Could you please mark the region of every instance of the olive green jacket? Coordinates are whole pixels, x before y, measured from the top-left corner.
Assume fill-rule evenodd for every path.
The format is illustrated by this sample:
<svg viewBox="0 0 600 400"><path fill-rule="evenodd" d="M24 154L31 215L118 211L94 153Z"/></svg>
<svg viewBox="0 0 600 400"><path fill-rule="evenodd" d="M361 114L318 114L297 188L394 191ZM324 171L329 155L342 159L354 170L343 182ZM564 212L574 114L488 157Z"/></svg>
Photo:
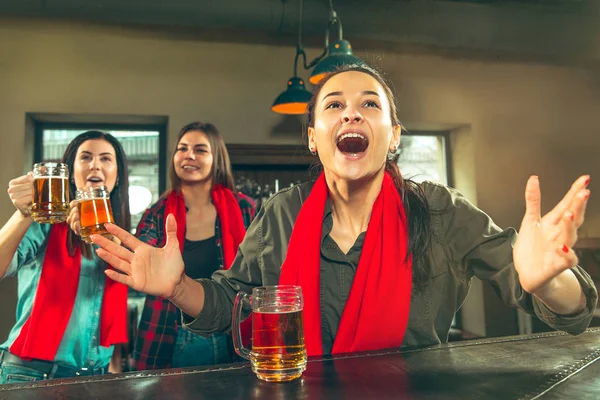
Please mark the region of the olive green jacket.
<svg viewBox="0 0 600 400"><path fill-rule="evenodd" d="M432 229L432 245L431 279L424 289L414 293L411 300L409 320L403 346L423 346L446 342L453 317L464 301L469 289L471 279L475 276L491 284L500 298L508 305L533 314L553 328L575 334L583 332L590 323L597 300L597 291L589 275L578 266L572 269L583 288L587 301L586 307L579 315L564 316L556 314L521 288L512 258L512 246L518 233L512 228L501 230L485 213L478 209L456 190L426 181L422 186L430 208ZM184 326L201 335L230 329L232 304L238 291L251 292L252 288L259 286L277 285L295 220L303 203L309 194L313 183L307 183L280 191L267 201L249 228L232 267L228 270L216 271L211 280L200 280L205 290L205 306L197 319L184 321ZM327 240L331 227L331 206L327 204L321 251L321 286L335 289L322 291L323 351L329 353L346 297L353 279L335 279L356 270L364 233L357 240L358 251L348 251L346 262L335 262L340 258L331 251L331 239ZM341 291L342 296L335 296Z"/></svg>

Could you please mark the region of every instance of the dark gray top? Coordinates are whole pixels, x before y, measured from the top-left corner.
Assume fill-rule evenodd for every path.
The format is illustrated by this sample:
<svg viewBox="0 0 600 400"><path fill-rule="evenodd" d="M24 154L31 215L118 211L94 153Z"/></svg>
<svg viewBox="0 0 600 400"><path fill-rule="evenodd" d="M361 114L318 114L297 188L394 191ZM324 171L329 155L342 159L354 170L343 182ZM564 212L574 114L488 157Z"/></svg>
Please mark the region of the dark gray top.
<svg viewBox="0 0 600 400"><path fill-rule="evenodd" d="M411 298L409 322L402 346L422 346L446 342L454 314L461 306L467 294L471 278L475 276L491 284L500 298L508 305L536 315L551 327L574 334L582 333L591 321L597 300L597 291L589 275L578 266L572 269L581 284L587 300L586 308L578 315L562 316L554 313L521 288L512 260L512 245L517 235L513 228L502 230L483 212L478 209L456 190L425 181L422 186L430 207L432 228L432 270L430 283ZM203 335L230 329L232 303L238 291L250 292L256 286L277 285L295 220L303 203L309 194L313 183L307 183L280 191L267 201L249 228L231 269L216 271L210 280L200 280L206 292L204 309L196 319L183 325L194 332ZM364 234L360 236L348 254L344 255L329 235L332 225L331 208L328 203L323 224L323 238L321 247L322 325L324 353L329 354L358 262Z"/></svg>
<svg viewBox="0 0 600 400"><path fill-rule="evenodd" d="M210 278L215 271L219 269L220 250L217 244L217 239L215 235L211 237L203 240L193 241L185 239L182 255L185 267L185 274L193 279Z"/></svg>

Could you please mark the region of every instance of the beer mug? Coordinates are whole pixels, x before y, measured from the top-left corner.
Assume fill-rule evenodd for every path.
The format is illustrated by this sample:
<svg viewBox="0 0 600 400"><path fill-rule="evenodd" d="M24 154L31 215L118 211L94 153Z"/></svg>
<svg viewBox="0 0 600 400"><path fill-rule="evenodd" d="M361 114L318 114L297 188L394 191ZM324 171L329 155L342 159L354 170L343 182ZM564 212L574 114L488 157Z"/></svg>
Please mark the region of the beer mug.
<svg viewBox="0 0 600 400"><path fill-rule="evenodd" d="M58 223L66 221L69 214L69 187L68 182L69 174L67 165L62 163L43 162L34 164L33 169L33 180L32 203L30 207L32 219L39 223Z"/></svg>
<svg viewBox="0 0 600 400"><path fill-rule="evenodd" d="M234 302L233 313L232 335L235 349L240 356L250 361L253 372L262 380L273 382L289 381L300 377L306 368L307 354L304 342L303 311L303 298L300 286L271 286L254 288L251 296L242 292L238 293ZM250 303L252 310L252 350L243 347L240 326L244 303Z"/></svg>
<svg viewBox="0 0 600 400"><path fill-rule="evenodd" d="M98 234L106 237L112 240L113 236L105 229L104 224L108 222L114 222L111 204L108 191L104 185L97 187L89 187L77 190L76 195L77 205L80 218L80 223L81 237L87 244L92 243L90 236L94 234Z"/></svg>

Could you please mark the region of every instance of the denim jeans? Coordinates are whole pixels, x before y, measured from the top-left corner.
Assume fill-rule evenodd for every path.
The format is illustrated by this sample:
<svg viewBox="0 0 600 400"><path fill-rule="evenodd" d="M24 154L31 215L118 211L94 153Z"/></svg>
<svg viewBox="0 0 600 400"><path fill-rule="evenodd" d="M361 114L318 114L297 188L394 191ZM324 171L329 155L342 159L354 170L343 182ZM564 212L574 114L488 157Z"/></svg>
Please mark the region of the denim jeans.
<svg viewBox="0 0 600 400"><path fill-rule="evenodd" d="M48 377L43 373L37 370L23 366L22 366L4 362L0 364L0 384L22 383L20 384L36 381L48 379Z"/></svg>
<svg viewBox="0 0 600 400"><path fill-rule="evenodd" d="M210 337L204 337L193 333L181 327L179 327L171 366L175 368L230 363L233 361L230 343L230 336L222 333L218 333L214 334Z"/></svg>
<svg viewBox="0 0 600 400"><path fill-rule="evenodd" d="M79 369L51 362L40 360L25 360L18 357L5 350L0 350L0 384L20 383L21 384L35 381L52 379L57 378L68 378L78 376L90 376L106 374L108 370L108 365L101 368L83 368Z"/></svg>

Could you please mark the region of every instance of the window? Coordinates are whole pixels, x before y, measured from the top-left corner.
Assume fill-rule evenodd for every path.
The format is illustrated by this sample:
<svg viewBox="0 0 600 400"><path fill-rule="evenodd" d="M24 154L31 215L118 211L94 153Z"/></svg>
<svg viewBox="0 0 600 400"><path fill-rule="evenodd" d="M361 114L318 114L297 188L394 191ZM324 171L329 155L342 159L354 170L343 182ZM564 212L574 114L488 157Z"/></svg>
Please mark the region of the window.
<svg viewBox="0 0 600 400"><path fill-rule="evenodd" d="M59 161L69 143L79 134L88 130L99 130L111 134L121 143L127 157L129 178L129 189L132 232L134 232L145 209L156 201L165 188L165 181L166 175L164 170L163 155L164 150L165 131L163 126L122 126L95 125L77 126L66 124L40 124L36 130L36 140L35 161Z"/></svg>
<svg viewBox="0 0 600 400"><path fill-rule="evenodd" d="M447 133L409 133L403 132L400 143L398 164L403 177L418 182L422 182L426 180L432 181L444 185L452 185L449 164L449 142ZM455 340L460 331L460 309L453 319L450 334L450 340Z"/></svg>
<svg viewBox="0 0 600 400"><path fill-rule="evenodd" d="M415 134L403 133L400 140L399 157L398 164L403 177L411 179L417 182L421 182L427 180L446 185L451 185L450 175L448 166L449 162L448 157L449 153L448 148L448 138L446 133L421 133Z"/></svg>

